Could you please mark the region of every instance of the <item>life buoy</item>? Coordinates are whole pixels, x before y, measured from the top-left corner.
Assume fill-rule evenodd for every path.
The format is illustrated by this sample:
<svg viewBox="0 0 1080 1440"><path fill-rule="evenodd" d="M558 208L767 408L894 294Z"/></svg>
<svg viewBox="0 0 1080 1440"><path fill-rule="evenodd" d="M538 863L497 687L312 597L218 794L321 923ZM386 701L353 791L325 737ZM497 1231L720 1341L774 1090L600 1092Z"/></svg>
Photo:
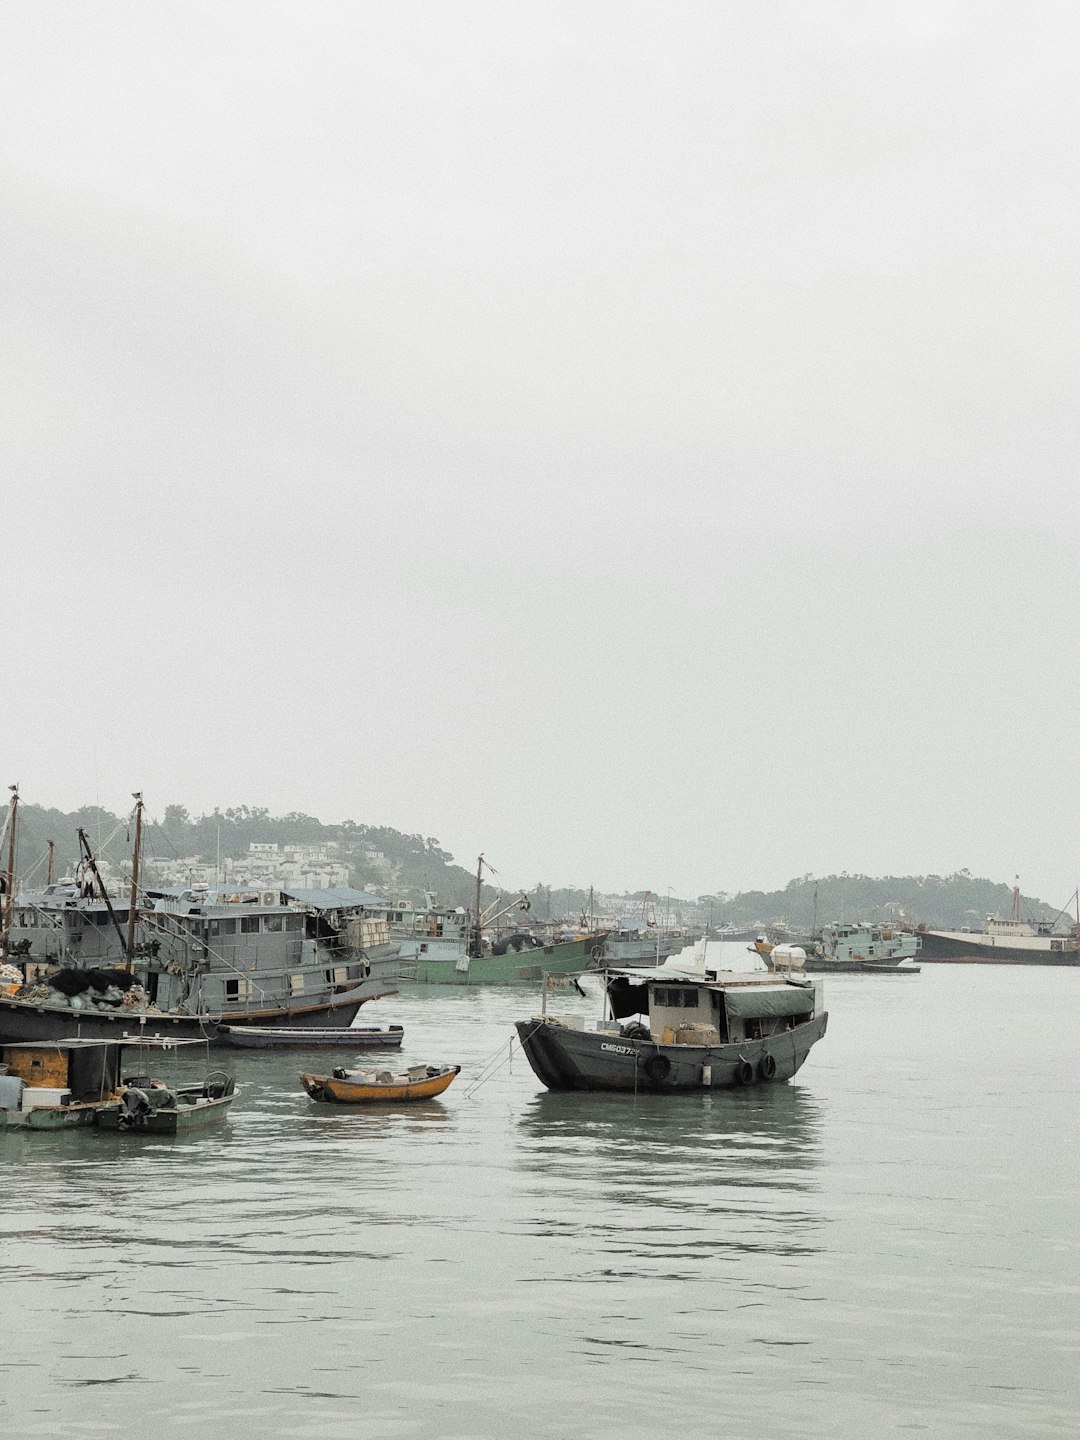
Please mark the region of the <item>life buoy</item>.
<svg viewBox="0 0 1080 1440"><path fill-rule="evenodd" d="M651 1081L658 1083L666 1079L671 1072L671 1062L668 1057L660 1053L654 1053L646 1059L643 1066L644 1072Z"/></svg>
<svg viewBox="0 0 1080 1440"><path fill-rule="evenodd" d="M766 1052L762 1055L758 1069L760 1077L764 1080L772 1080L775 1076L777 1067L775 1057L771 1054Z"/></svg>
<svg viewBox="0 0 1080 1440"><path fill-rule="evenodd" d="M738 1062L735 1073L735 1078L738 1084L744 1086L748 1085L753 1081L754 1075L754 1067L749 1061L744 1059Z"/></svg>
<svg viewBox="0 0 1080 1440"><path fill-rule="evenodd" d="M604 954L604 944L601 942L593 945L590 952L591 956L595 960L599 960L603 958Z"/></svg>

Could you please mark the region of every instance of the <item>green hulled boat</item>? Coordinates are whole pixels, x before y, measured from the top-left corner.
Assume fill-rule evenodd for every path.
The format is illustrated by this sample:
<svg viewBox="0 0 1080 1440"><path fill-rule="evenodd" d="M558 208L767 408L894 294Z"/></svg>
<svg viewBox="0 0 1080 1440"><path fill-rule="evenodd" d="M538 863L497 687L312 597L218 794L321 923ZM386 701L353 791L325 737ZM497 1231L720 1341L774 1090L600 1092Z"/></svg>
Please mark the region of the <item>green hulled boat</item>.
<svg viewBox="0 0 1080 1440"><path fill-rule="evenodd" d="M511 943L502 954L491 952L476 956L461 952L456 959L449 958L428 960L421 956L417 959L415 979L421 983L467 985L514 985L540 982L544 975L565 975L577 973L594 963L601 953L608 931L596 931L566 941L544 945L523 945L516 950Z"/></svg>
<svg viewBox="0 0 1080 1440"><path fill-rule="evenodd" d="M231 1075L214 1070L195 1083L167 1084L149 1073L161 1059L194 1045L208 1046L206 1041L135 1035L107 1041L75 1035L54 1041L19 1041L0 1044L0 1126L31 1131L56 1131L93 1126L105 1129L144 1131L153 1134L180 1134L225 1116L236 1092Z"/></svg>

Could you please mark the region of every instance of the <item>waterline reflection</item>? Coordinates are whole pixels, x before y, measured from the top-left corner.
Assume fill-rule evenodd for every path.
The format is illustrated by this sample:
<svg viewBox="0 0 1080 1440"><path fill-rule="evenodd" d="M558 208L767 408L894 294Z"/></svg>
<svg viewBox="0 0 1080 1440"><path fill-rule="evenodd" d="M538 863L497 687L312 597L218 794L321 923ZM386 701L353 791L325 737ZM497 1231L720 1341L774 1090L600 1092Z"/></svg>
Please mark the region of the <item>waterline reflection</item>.
<svg viewBox="0 0 1080 1440"><path fill-rule="evenodd" d="M794 1256L816 1252L822 1225L815 1173L821 1158L819 1102L788 1085L730 1095L632 1097L567 1093L538 1095L521 1118L516 1164L532 1202L531 1231L566 1243L578 1239L593 1260L582 1263L574 1278L588 1283L618 1277L632 1261L635 1273L651 1270L671 1278L704 1279L711 1265L747 1255Z"/></svg>

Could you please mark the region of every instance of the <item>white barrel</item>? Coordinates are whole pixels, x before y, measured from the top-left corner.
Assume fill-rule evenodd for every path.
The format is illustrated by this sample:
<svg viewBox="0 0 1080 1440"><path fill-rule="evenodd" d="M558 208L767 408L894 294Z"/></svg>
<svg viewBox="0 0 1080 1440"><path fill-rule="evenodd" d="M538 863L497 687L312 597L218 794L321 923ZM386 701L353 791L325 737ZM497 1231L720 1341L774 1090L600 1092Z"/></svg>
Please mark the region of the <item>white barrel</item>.
<svg viewBox="0 0 1080 1440"><path fill-rule="evenodd" d="M771 951L770 958L774 970L793 970L803 968L806 956L805 950L801 947L792 945L775 945Z"/></svg>

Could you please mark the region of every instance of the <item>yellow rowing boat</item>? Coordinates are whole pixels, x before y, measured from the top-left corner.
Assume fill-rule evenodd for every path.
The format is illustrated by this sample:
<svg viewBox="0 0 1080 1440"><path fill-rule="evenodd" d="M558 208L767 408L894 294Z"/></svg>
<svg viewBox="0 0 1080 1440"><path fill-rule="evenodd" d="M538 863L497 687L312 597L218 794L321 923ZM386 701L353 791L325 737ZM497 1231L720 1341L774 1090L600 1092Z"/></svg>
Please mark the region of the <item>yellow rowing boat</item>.
<svg viewBox="0 0 1080 1440"><path fill-rule="evenodd" d="M401 1074L384 1071L348 1071L336 1068L329 1077L301 1073L299 1078L311 1099L322 1102L353 1104L423 1100L438 1096L446 1090L460 1071L460 1065L438 1067L418 1065Z"/></svg>

